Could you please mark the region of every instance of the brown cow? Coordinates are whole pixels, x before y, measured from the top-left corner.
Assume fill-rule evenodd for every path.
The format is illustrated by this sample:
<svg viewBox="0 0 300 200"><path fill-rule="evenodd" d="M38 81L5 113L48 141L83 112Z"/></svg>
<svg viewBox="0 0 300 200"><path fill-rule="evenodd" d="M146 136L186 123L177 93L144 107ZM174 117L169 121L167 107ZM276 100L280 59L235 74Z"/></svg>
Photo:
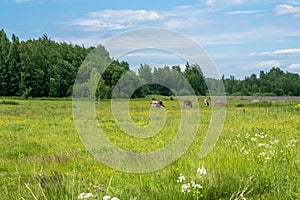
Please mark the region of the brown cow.
<svg viewBox="0 0 300 200"><path fill-rule="evenodd" d="M192 109L192 102L190 100L186 100L184 101L183 102L183 107L190 106Z"/></svg>
<svg viewBox="0 0 300 200"><path fill-rule="evenodd" d="M227 107L229 106L225 103L227 102L217 101L219 102L215 102L214 105L216 107Z"/></svg>

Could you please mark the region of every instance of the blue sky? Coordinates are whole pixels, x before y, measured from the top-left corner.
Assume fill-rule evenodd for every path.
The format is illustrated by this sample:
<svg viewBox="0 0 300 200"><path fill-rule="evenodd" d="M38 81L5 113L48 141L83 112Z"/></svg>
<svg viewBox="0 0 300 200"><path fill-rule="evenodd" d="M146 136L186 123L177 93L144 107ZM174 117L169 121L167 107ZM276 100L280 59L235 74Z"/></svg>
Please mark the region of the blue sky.
<svg viewBox="0 0 300 200"><path fill-rule="evenodd" d="M242 78L253 73L257 73L261 70L266 71L273 67L279 67L285 71L300 73L300 1L293 0L289 1L265 0L205 0L201 1L197 0L184 1L174 0L153 1L145 0L112 0L108 1L98 0L1 0L0 5L1 9L0 16L0 29L4 29L10 37L13 32L22 40L37 38L45 34L53 40L70 42L87 46L102 44L106 40L116 34L137 28L158 27L176 31L183 34L204 48L215 64L218 70L227 77L232 74L237 78ZM184 65L185 61L160 52L141 51L123 58L129 62L133 67L143 63L147 63L155 65L166 65L179 64Z"/></svg>

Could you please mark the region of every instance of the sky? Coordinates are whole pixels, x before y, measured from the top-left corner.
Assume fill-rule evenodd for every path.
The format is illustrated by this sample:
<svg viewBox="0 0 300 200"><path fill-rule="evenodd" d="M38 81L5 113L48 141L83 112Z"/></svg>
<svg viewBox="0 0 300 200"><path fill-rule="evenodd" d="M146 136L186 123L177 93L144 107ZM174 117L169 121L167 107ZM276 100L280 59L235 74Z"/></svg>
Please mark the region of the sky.
<svg viewBox="0 0 300 200"><path fill-rule="evenodd" d="M261 71L267 71L274 67L280 67L282 70L300 74L300 0L283 1L273 0L191 0L187 1L173 0L111 0L107 1L99 0L1 0L0 26L10 37L13 33L21 40L36 39L46 34L49 38L56 41L88 46L96 46L127 31L152 27L159 28L180 34L193 41L203 49L212 61L219 72L226 77L233 76L239 80L254 73L257 74ZM151 66L178 65L184 66L187 61L168 49L157 49L153 48L149 50L149 46L145 46L145 50L141 49L116 58L127 61L133 69L142 64L150 64ZM170 36L160 38L157 42L166 44L174 42ZM182 49L187 48L182 42L181 45Z"/></svg>

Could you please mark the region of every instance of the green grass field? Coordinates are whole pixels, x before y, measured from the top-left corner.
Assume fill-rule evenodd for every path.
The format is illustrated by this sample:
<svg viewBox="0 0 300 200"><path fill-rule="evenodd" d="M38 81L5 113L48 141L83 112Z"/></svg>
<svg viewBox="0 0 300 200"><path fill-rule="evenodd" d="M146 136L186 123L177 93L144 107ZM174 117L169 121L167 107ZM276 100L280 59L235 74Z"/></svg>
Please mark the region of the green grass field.
<svg viewBox="0 0 300 200"><path fill-rule="evenodd" d="M192 199L300 199L300 98L265 98L260 100L235 97L228 97L226 121L222 133L213 150L205 157L201 159L199 153L203 139L209 127L211 114L211 107L205 107L199 100L200 116L199 130L193 142L183 156L164 168L150 173L128 173L118 171L101 163L88 152L80 138L73 121L72 104L71 99L26 99L0 98L0 199L77 199L81 193L92 193L95 199L102 199L107 195L123 200ZM121 131L114 121L109 101L103 101L95 105L99 124L109 139L120 148L136 152L149 152L157 150L168 144L177 134L180 114L180 104L176 101L171 101L166 97L164 101L167 116L166 123L162 130L153 137L141 139L129 136ZM149 121L150 100L146 99L137 99L130 102L130 115L137 125L146 125Z"/></svg>

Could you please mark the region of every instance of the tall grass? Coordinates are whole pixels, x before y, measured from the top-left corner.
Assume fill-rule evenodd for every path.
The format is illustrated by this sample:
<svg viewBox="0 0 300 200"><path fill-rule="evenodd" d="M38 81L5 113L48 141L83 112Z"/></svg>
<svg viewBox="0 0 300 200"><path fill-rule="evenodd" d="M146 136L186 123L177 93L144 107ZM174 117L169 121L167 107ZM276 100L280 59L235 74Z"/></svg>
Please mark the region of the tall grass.
<svg viewBox="0 0 300 200"><path fill-rule="evenodd" d="M199 153L203 139L209 126L211 110L200 103L200 120L198 134L189 149L183 156L168 166L158 171L142 174L133 174L118 171L106 166L95 159L86 149L79 136L73 123L71 101L47 100L22 100L14 99L15 105L0 104L0 199L77 199L81 193L92 193L95 198L101 199L106 195L123 199L255 199L300 199L300 157L299 153L300 127L300 110L295 106L300 102L290 100L284 101L265 100L261 103L235 99L228 101L227 116L223 132L213 150L204 158L200 160ZM111 110L109 101L103 101L96 105L97 114L99 123L110 140L116 145L121 148L137 152L150 152L159 149L168 144L177 133L180 114L180 103L165 99L167 118L165 126L159 133L148 139L139 139L124 134L115 123ZM149 112L150 102L146 100L135 100L130 102L130 115L136 123L142 125L149 123ZM196 183L202 186L195 195L186 191L182 193L182 183L177 182L180 173L185 176L186 183ZM205 176L199 176L197 169L203 167L207 170Z"/></svg>

